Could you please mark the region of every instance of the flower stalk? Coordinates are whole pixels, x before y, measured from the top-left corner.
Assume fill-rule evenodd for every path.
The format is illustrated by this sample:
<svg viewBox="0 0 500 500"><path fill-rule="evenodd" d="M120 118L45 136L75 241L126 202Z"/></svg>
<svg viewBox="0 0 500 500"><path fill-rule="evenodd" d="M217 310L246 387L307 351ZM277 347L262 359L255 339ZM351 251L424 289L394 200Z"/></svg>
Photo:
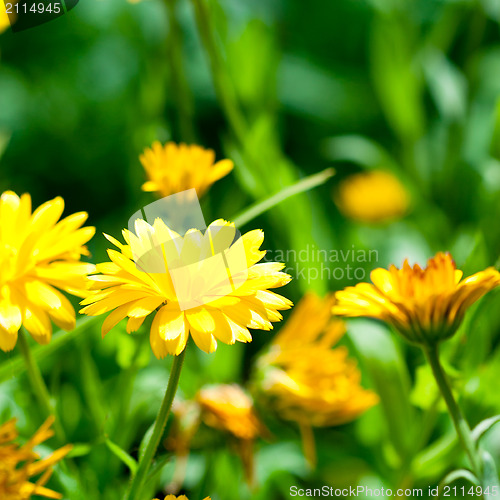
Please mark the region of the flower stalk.
<svg viewBox="0 0 500 500"><path fill-rule="evenodd" d="M39 367L32 353L23 327L21 328L18 337L18 343L20 351L25 363L29 380L35 396L38 400L44 411L47 417L53 416L55 418L54 425L54 430L57 437L61 442L65 442L66 440L64 431L56 414L56 410L51 400L50 394L43 378Z"/></svg>
<svg viewBox="0 0 500 500"><path fill-rule="evenodd" d="M185 348L179 355L174 357L174 359L165 395L154 425L153 432L144 452L139 461L137 472L133 478L126 499L129 500L140 500L143 487L152 461L155 455L165 428L172 405L178 386L186 350Z"/></svg>
<svg viewBox="0 0 500 500"><path fill-rule="evenodd" d="M477 448L472 437L471 430L464 416L453 395L448 379L439 359L439 349L437 344L433 346L427 346L423 348L424 353L432 371L440 391L444 399L461 444L468 457L472 467L473 471L479 479L482 475L482 465Z"/></svg>

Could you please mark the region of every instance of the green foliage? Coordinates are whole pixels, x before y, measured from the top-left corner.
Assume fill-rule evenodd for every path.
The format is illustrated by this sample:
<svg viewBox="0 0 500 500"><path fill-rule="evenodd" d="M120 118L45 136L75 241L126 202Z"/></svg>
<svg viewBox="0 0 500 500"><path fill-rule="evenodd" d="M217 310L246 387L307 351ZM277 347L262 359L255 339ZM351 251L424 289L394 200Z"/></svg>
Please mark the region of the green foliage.
<svg viewBox="0 0 500 500"><path fill-rule="evenodd" d="M92 263L106 259L104 232L117 236L131 214L154 199L139 189L145 177L137 156L154 140L196 142L234 160L235 172L215 184L202 202L207 219L238 217L245 230L264 228L269 255L283 251L294 279L282 293L297 302L308 289L324 295L361 280L330 274L350 263L301 259L301 250L376 250L378 261L357 263L367 282L371 269L408 260L422 264L438 250L450 250L466 276L499 262L500 239L500 7L496 0L417 1L413 0L318 1L143 0L137 4L119 0L83 0L65 16L31 30L0 34L0 191L31 192L35 206L60 194L65 200L67 214L85 210L98 231L89 245ZM255 451L256 487L247 487L235 444L204 424L194 438L180 490L192 500L289 499L291 485L309 488L363 485L424 488L453 483L498 486L498 433L500 357L498 294L493 293L470 310L458 334L441 349L446 370L483 454L483 477L472 477L430 373L417 349L404 345L384 327L368 320L349 322L345 343L363 372L363 385L377 392L381 403L350 425L315 430L319 466L313 471L304 459L298 429L258 406L271 436L257 441ZM137 334L128 335L123 324L101 339L102 319L80 318L73 332L56 332L48 346L31 345L73 448L70 465L58 466L49 485L69 499L121 500L163 396L172 360L155 360L148 345L148 321ZM342 217L331 198L340 181L354 172L380 168L391 171L403 182L412 198L410 212L400 220L381 225L359 224ZM180 384L180 396L190 400L205 383L246 383L260 350L267 346L274 333L254 332L252 344L224 346L210 356L189 347ZM23 361L17 350L0 354L0 423L16 416L22 436L27 438L47 417L30 390ZM147 494L160 496L175 477L178 461L161 441L160 453L149 472Z"/></svg>

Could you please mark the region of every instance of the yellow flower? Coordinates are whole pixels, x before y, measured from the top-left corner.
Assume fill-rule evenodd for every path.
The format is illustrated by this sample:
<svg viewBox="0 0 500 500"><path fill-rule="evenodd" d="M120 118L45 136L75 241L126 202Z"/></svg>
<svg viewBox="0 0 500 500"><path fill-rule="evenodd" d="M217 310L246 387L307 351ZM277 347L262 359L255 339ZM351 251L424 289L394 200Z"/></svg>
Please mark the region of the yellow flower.
<svg viewBox="0 0 500 500"><path fill-rule="evenodd" d="M50 341L52 330L51 320L59 327L69 331L75 327L75 311L68 300L57 288L81 297L86 295L86 275L94 270L94 265L79 262L81 255L89 255L84 243L91 239L95 231L93 227L80 228L87 218L87 214L82 212L71 215L59 221L64 208L64 201L59 197L43 204L31 214L31 198L27 193L19 197L14 193L7 191L0 196L0 349L8 351L13 349L17 341L19 328L23 325L38 343L44 344Z"/></svg>
<svg viewBox="0 0 500 500"><path fill-rule="evenodd" d="M365 316L382 320L392 325L410 342L422 345L431 345L452 336L460 325L467 309L482 296L500 284L500 274L491 267L462 280L463 271L457 270L450 253L439 253L429 260L425 269L416 264L412 268L406 260L401 270L392 265L389 270L379 268L370 272L373 284L363 283L336 293L337 304L332 308L335 314L351 317Z"/></svg>
<svg viewBox="0 0 500 500"><path fill-rule="evenodd" d="M331 318L331 309L334 301L333 294L322 299L309 292L298 304L290 317L273 342L270 351L259 359L258 364L260 378L259 387L269 402L283 419L295 421L301 424L321 427L338 425L351 421L378 402L378 398L374 393L363 389L360 384L361 376L354 360L347 359L348 353L345 347L332 348L346 332L343 321Z"/></svg>
<svg viewBox="0 0 500 500"><path fill-rule="evenodd" d="M409 204L409 195L398 179L388 172L382 171L368 171L352 175L341 182L335 197L336 204L344 215L357 221L368 223L379 223L400 217L407 212Z"/></svg>
<svg viewBox="0 0 500 500"><path fill-rule="evenodd" d="M72 445L67 445L57 450L47 457L42 459L34 450L34 448L54 435L50 428L53 422L53 417L50 417L28 442L21 446L14 442L18 437L15 419L11 420L0 426L0 499L5 500L27 500L33 495L54 499L63 498L60 494L44 487L48 481L52 472L52 466L61 460L72 449ZM39 476L35 483L29 482L32 477Z"/></svg>
<svg viewBox="0 0 500 500"><path fill-rule="evenodd" d="M143 191L152 191L159 192L163 197L192 188L196 189L198 197L202 196L214 182L227 175L233 168L233 161L226 159L215 162L215 151L195 145L177 144L169 142L162 146L160 142L155 141L151 148L147 148L139 158L146 172L148 180L142 187Z"/></svg>
<svg viewBox="0 0 500 500"><path fill-rule="evenodd" d="M6 8L5 5L4 0L0 0L0 34L4 32L7 28L11 26L9 16L6 12ZM16 4L16 1L11 2Z"/></svg>
<svg viewBox="0 0 500 500"><path fill-rule="evenodd" d="M206 424L214 428L225 431L242 440L252 440L265 432L263 425L258 418L254 410L253 401L240 386L235 384L229 385L220 384L205 387L198 393L197 400L201 406L203 419Z"/></svg>
<svg viewBox="0 0 500 500"><path fill-rule="evenodd" d="M96 292L84 300L81 312L90 315L99 315L112 311L103 323L102 330L103 335L128 316L127 332L136 331L151 312L155 311L150 333L150 341L155 357L162 358L169 354L178 355L183 351L190 334L199 348L206 352L213 352L217 346L217 339L227 344L252 341L248 328L272 330L272 322L283 319L278 311L290 308L292 304L289 300L268 290L289 283L290 276L280 271L285 266L280 263L258 263L266 253L258 249L263 241L263 232L259 230L250 231L235 241L236 230L233 224L220 220L213 222L204 233L194 229L188 231L183 237L171 231L159 217L152 226L142 220L136 220L136 235L124 229L123 234L127 244L123 245L110 236L105 236L122 251L107 250L112 263L98 264L97 269L103 274L89 277L95 282L92 287Z"/></svg>
<svg viewBox="0 0 500 500"><path fill-rule="evenodd" d="M171 494L166 496L165 496L164 500L188 500L188 499L185 495L177 496ZM203 500L211 500L210 497L207 497ZM155 500L159 500L157 499L152 499Z"/></svg>
<svg viewBox="0 0 500 500"><path fill-rule="evenodd" d="M265 436L269 433L256 414L252 398L239 386L235 384L229 385L220 384L206 387L199 391L197 399L201 407L203 420L209 426L226 432L237 438L237 450L243 465L247 481L251 486L254 481L254 458L253 448L255 439L260 436Z"/></svg>

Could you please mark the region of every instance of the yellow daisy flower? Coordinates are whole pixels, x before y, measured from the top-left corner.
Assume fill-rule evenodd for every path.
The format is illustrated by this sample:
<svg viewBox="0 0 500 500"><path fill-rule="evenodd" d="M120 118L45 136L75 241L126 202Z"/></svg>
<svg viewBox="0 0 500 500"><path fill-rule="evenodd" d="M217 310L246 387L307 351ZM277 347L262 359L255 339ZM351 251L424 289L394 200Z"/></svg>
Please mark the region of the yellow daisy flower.
<svg viewBox="0 0 500 500"><path fill-rule="evenodd" d="M56 289L61 289L71 294L82 297L86 296L86 275L96 269L93 265L80 262L81 255L89 255L85 245L95 233L94 227L81 227L87 218L87 213L82 212L71 215L59 221L64 208L64 200L59 197L43 204L31 214L31 198L27 193L19 197L14 193L7 191L0 196L0 350L11 351L16 344L19 330L22 324L38 343L45 344L50 341L52 330L51 320L59 327L69 331L75 327L75 311L66 297Z"/></svg>
<svg viewBox="0 0 500 500"><path fill-rule="evenodd" d="M382 320L392 325L410 342L422 345L432 345L453 335L460 325L467 309L482 296L500 284L500 274L494 268L489 268L462 280L463 272L457 269L450 253L439 253L429 260L424 270L417 263L412 268L406 260L401 270L392 265L389 270L379 268L370 272L373 284L363 283L336 293L337 302L333 309L334 314L351 317L365 316Z"/></svg>
<svg viewBox="0 0 500 500"><path fill-rule="evenodd" d="M221 220L213 222L204 233L191 229L183 237L171 231L159 217L152 226L142 220L135 221L136 235L127 230L123 231L125 246L110 236L105 236L121 251L107 250L111 262L96 265L101 275L90 276L95 292L81 303L86 306L80 311L90 316L111 312L102 325L103 336L123 319L128 316L127 332L136 331L148 315L154 312L150 335L151 348L158 359L170 354L177 355L183 351L190 334L199 348L208 353L213 352L217 346L216 339L228 344L252 341L248 328L267 330L273 329L272 322L283 319L278 311L290 308L292 304L289 300L267 289L285 285L292 278L281 271L285 265L280 263L258 263L266 253L259 250L264 238L263 232L259 230L250 231L236 240L234 224Z"/></svg>
<svg viewBox="0 0 500 500"><path fill-rule="evenodd" d="M243 465L247 482L252 485L254 481L254 455L253 451L255 439L260 436L265 436L269 433L256 414L252 398L237 384L227 385L221 384L208 386L201 389L197 396L197 400L201 407L203 420L205 424L216 429L227 432L236 438L237 451Z"/></svg>
<svg viewBox="0 0 500 500"><path fill-rule="evenodd" d="M179 192L195 188L199 198L203 195L213 183L225 176L233 169L233 162L228 159L221 160L215 163L215 154L213 150L204 148L197 145L176 144L170 141L163 146L156 140L150 148L146 148L140 159L149 180L143 184L142 189L148 192L157 192L163 197Z"/></svg>
<svg viewBox="0 0 500 500"><path fill-rule="evenodd" d="M333 295L328 295L324 300L309 292L298 304L290 317L273 342L270 351L259 359L258 363L260 378L259 386L265 397L283 419L294 421L300 424L321 427L339 425L353 420L377 403L378 397L372 392L361 388L361 375L354 360L348 359L348 350L344 347L332 348L345 333L345 325L341 320L331 318L331 311L334 301Z"/></svg>
<svg viewBox="0 0 500 500"><path fill-rule="evenodd" d="M389 172L373 170L349 176L341 182L334 198L339 210L347 217L363 223L382 223L402 216L407 212L409 204L409 196L406 190L398 179Z"/></svg>
<svg viewBox="0 0 500 500"><path fill-rule="evenodd" d="M44 487L51 475L53 465L62 460L73 447L69 444L57 450L47 457L42 459L34 450L34 448L54 435L51 428L54 418L50 417L27 443L21 446L14 442L18 437L15 418L0 426L0 499L5 500L28 500L33 495L54 499L62 498L61 494ZM35 476L39 476L35 483L29 481Z"/></svg>

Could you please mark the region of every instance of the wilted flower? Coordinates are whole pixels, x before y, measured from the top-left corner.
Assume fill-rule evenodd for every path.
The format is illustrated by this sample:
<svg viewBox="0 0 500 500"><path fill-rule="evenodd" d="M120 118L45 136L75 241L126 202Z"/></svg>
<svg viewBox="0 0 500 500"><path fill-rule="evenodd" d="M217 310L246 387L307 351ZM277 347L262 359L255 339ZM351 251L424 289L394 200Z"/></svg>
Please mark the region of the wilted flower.
<svg viewBox="0 0 500 500"><path fill-rule="evenodd" d="M187 455L189 449L190 443L199 426L200 418L200 406L194 401L188 401L176 399L173 404L172 409L173 422L170 428L166 442L166 448L175 452L177 456Z"/></svg>
<svg viewBox="0 0 500 500"><path fill-rule="evenodd" d="M396 177L387 172L374 170L352 175L341 182L335 197L336 204L344 215L357 221L368 223L382 223L400 217L407 212L409 204L409 197L407 191Z"/></svg>
<svg viewBox="0 0 500 500"><path fill-rule="evenodd" d="M144 191L152 191L157 192L164 197L179 192L195 188L199 198L203 195L213 183L225 176L233 169L233 162L228 159L221 160L215 163L215 151L196 145L176 144L170 141L163 146L156 140L151 148L147 148L139 158L148 176L148 181L141 186Z"/></svg>
<svg viewBox="0 0 500 500"><path fill-rule="evenodd" d="M123 235L127 243L125 246L110 236L105 236L122 251L107 250L112 262L100 264L96 268L103 274L89 277L95 282L92 287L96 292L84 300L81 312L90 315L98 315L113 311L102 324L103 335L128 316L127 332L136 331L151 312L155 314L150 333L151 346L156 357L162 358L169 354L178 355L183 351L190 333L199 348L206 352L213 352L217 346L216 339L228 344L252 341L248 328L272 330L272 322L283 319L278 311L291 308L291 301L268 290L289 283L290 276L280 271L285 265L280 263L258 263L266 253L258 250L264 239L263 231L258 230L251 231L235 240L236 231L233 224L220 220L211 224L204 233L191 229L183 237L172 231L158 217L152 227L141 219L136 222L137 236L125 229ZM135 252L138 247L146 256L140 259Z"/></svg>
<svg viewBox="0 0 500 500"><path fill-rule="evenodd" d="M197 398L202 410L202 417L206 425L228 433L237 438L238 452L242 461L248 483L253 484L253 448L255 439L260 436L265 436L268 432L256 414L252 398L239 386L235 384L230 385L220 384L205 387L199 391Z"/></svg>
<svg viewBox="0 0 500 500"><path fill-rule="evenodd" d="M392 265L388 270L380 268L373 270L370 276L373 284L361 283L336 293L337 304L333 307L334 314L352 317L366 316L382 320L392 325L410 342L422 345L433 345L452 336L458 329L468 308L481 297L500 284L500 274L494 268L489 268L462 280L463 272L457 269L450 253L440 253L428 260L427 267L423 269L416 263L412 268L406 260L401 270Z"/></svg>
<svg viewBox="0 0 500 500"><path fill-rule="evenodd" d="M67 445L57 450L47 457L42 459L34 450L34 448L54 435L50 428L54 420L51 416L27 443L21 446L14 442L18 437L15 418L0 426L0 499L5 500L27 500L33 495L54 499L63 498L60 494L44 487L51 475L53 466L67 455L73 446ZM34 483L29 480L39 475Z"/></svg>
<svg viewBox="0 0 500 500"><path fill-rule="evenodd" d="M91 239L95 231L93 227L81 227L87 218L87 213L82 212L71 215L59 221L64 208L64 200L59 197L43 204L31 214L31 197L27 194L18 197L15 193L8 191L3 193L0 199L0 350L11 351L16 344L19 330L22 324L38 343L45 344L50 341L52 330L51 320L59 327L69 331L75 327L75 311L68 300L57 288L81 297L86 295L86 275L96 268L91 264L80 262L81 255L89 255L84 244Z"/></svg>
<svg viewBox="0 0 500 500"><path fill-rule="evenodd" d="M309 292L298 304L288 320L274 340L268 353L260 357L258 363L257 388L260 394L277 413L283 419L297 422L301 428L305 453L311 463L315 463L314 441L311 427L322 427L339 425L351 421L378 402L378 398L374 393L360 387L361 375L354 360L347 359L348 353L345 347L332 348L346 332L343 321L331 318L331 310L334 300L332 294L322 299Z"/></svg>
<svg viewBox="0 0 500 500"><path fill-rule="evenodd" d="M172 423L169 429L167 438L165 444L166 449L175 453L175 467L173 476L166 490L166 491L175 493L179 491L184 481L189 454L190 444L195 434L199 427L201 414L199 404L195 401L189 401L176 399L173 404L171 412L173 417Z"/></svg>
<svg viewBox="0 0 500 500"><path fill-rule="evenodd" d="M252 399L241 387L235 384L227 385L222 384L208 386L199 391L197 399L201 406L203 419L205 423L211 427L228 432L239 439L250 440L254 439L262 433L263 427L254 410Z"/></svg>

